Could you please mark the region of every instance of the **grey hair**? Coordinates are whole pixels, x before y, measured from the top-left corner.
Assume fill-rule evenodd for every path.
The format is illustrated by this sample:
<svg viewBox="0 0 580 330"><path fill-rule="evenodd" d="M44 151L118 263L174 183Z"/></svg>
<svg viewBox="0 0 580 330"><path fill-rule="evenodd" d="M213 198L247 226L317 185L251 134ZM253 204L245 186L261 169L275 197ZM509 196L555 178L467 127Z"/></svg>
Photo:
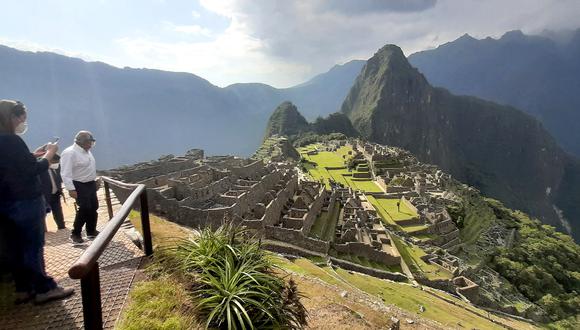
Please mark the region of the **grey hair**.
<svg viewBox="0 0 580 330"><path fill-rule="evenodd" d="M91 132L89 131L80 131L76 134L75 139L75 143L79 144L83 144L83 143L95 141Z"/></svg>

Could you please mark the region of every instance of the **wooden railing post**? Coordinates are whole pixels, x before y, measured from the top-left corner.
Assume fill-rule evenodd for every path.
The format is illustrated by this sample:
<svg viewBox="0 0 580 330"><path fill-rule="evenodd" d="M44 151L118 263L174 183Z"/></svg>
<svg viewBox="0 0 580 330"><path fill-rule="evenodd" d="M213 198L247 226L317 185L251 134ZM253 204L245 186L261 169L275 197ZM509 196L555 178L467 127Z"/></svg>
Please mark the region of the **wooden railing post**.
<svg viewBox="0 0 580 330"><path fill-rule="evenodd" d="M140 196L141 221L142 225L144 244L144 251L147 256L151 256L153 253L151 233L150 226L149 211L147 194L147 190L145 188Z"/></svg>
<svg viewBox="0 0 580 330"><path fill-rule="evenodd" d="M84 324L86 330L103 329L100 287L99 266L97 261L88 273L81 280L81 289L83 308Z"/></svg>
<svg viewBox="0 0 580 330"><path fill-rule="evenodd" d="M113 211L111 198L109 184L107 181L104 181L104 185L107 208L108 213L109 217L109 220L113 218Z"/></svg>
<svg viewBox="0 0 580 330"><path fill-rule="evenodd" d="M93 242L83 253L68 272L71 279L81 279L81 293L82 297L84 321L85 329L103 329L103 323L99 271L99 265L97 261L129 214L136 202L137 197L140 197L141 215L141 220L143 232L144 246L144 251L147 256L151 256L153 252L148 203L146 186L142 184L126 184L107 177L103 177L107 207L110 220ZM113 214L112 204L110 190L110 185L126 189L134 189L121 206L117 214Z"/></svg>

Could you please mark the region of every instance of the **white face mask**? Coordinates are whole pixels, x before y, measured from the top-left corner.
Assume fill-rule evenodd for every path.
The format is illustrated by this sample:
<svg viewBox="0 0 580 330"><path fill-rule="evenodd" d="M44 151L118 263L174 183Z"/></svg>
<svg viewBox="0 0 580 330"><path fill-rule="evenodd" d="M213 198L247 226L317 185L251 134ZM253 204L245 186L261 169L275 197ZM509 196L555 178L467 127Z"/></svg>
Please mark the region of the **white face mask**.
<svg viewBox="0 0 580 330"><path fill-rule="evenodd" d="M21 135L25 134L28 128L28 125L26 121L24 122L22 122L16 126L15 131L16 134Z"/></svg>
<svg viewBox="0 0 580 330"><path fill-rule="evenodd" d="M53 164L51 164L50 167L51 169L58 170L59 168L59 164L57 163Z"/></svg>

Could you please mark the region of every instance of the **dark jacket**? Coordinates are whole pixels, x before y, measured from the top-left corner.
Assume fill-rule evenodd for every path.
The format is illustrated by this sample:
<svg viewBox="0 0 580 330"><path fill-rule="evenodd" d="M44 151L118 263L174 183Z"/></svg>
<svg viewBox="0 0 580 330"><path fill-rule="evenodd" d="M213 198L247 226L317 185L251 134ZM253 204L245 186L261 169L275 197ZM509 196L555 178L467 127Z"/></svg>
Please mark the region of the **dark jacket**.
<svg viewBox="0 0 580 330"><path fill-rule="evenodd" d="M52 194L52 184L49 172L52 172L53 176L57 189L56 195L62 195L62 179L60 173L60 171L49 168L46 172L40 174L39 176L41 181L43 194L46 200L46 201L50 201L50 198Z"/></svg>
<svg viewBox="0 0 580 330"><path fill-rule="evenodd" d="M0 203L38 198L42 195L41 183L39 178L39 174L47 172L49 164L46 159L37 160L32 154L24 142L19 136L11 134L0 134Z"/></svg>

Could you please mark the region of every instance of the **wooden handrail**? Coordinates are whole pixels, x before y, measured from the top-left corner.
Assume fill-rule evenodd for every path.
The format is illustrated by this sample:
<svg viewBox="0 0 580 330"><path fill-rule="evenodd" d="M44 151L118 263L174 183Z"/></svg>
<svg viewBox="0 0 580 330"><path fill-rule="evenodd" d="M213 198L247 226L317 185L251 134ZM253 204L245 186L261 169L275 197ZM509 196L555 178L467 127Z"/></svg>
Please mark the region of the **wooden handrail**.
<svg viewBox="0 0 580 330"><path fill-rule="evenodd" d="M85 329L102 329L103 325L102 320L99 267L98 260L129 214L138 198L140 201L141 221L143 234L144 251L147 256L153 255L149 218L148 202L146 186L143 184L128 184L106 177L100 177L104 182L105 193L108 213L110 219L101 232L68 271L69 276L73 279L80 279ZM124 189L133 190L116 214L113 214L109 185L113 185Z"/></svg>
<svg viewBox="0 0 580 330"><path fill-rule="evenodd" d="M108 245L132 209L133 205L137 199L145 189L145 185L138 185L136 189L132 192L115 216L109 221L105 227L74 264L69 270L69 276L73 279L82 279L94 265Z"/></svg>

